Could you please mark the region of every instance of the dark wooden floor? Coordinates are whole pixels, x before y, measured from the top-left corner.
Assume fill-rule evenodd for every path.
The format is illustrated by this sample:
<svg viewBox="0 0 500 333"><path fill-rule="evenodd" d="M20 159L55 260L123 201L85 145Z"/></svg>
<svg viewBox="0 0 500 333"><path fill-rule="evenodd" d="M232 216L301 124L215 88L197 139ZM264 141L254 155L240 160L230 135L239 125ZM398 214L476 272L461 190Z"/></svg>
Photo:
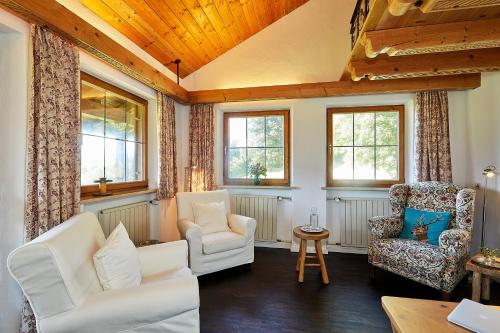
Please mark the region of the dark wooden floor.
<svg viewBox="0 0 500 333"><path fill-rule="evenodd" d="M199 278L201 303L200 311L202 332L222 333L227 332L321 332L391 332L390 324L380 304L380 297L384 295L431 299L440 299L441 292L378 269L375 281L368 279L367 255L332 253L325 256L331 281L329 285L322 285L320 275L315 267L306 268L305 283L298 284L295 270L296 254L283 249L255 248L255 262L250 266L244 266L204 276ZM453 301L458 301L471 295L470 285L465 279L455 292ZM500 291L497 285L492 285L492 304L500 305Z"/></svg>

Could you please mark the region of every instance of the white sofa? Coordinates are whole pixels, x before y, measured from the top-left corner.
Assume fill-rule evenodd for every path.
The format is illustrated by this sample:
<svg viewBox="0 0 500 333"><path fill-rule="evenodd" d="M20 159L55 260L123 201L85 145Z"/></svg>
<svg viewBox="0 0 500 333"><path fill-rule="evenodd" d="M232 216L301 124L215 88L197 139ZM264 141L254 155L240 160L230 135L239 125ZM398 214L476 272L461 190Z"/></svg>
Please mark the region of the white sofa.
<svg viewBox="0 0 500 333"><path fill-rule="evenodd" d="M197 192L183 192L176 195L177 201L178 223L179 229L182 237L188 241L189 247L189 251L190 267L194 274L198 276L240 265L254 262L254 236L256 225L256 221L251 218L230 213L230 197L227 190L217 190L219 191ZM201 228L194 221L192 204L195 202L203 203L216 202L224 202L226 210L229 227L232 231L219 232L208 234L202 234Z"/></svg>
<svg viewBox="0 0 500 333"><path fill-rule="evenodd" d="M142 278L141 285L135 288L106 291L102 289L93 264L93 254L105 243L105 237L96 216L91 213L83 213L70 219L10 253L7 262L10 273L19 284L34 310L39 332L89 332L184 332L188 333L199 332L199 295L197 279L191 272L187 265L187 257L188 249L185 241L180 241L138 248Z"/></svg>

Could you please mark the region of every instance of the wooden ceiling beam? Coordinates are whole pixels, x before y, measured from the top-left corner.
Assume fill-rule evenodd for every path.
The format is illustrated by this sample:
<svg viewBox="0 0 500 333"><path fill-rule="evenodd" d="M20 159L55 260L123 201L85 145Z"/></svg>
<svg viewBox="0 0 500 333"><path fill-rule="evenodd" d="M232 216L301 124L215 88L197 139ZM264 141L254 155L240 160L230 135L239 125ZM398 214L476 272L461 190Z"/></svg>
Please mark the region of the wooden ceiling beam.
<svg viewBox="0 0 500 333"><path fill-rule="evenodd" d="M382 79L390 79L414 77L448 75L455 74L476 73L488 71L495 71L500 69L500 48L491 48L493 49L469 50L445 53L425 54L410 56L390 57L386 55L381 55L376 58L359 60L350 62L349 67L352 80L357 81L363 78L370 78L371 80Z"/></svg>
<svg viewBox="0 0 500 333"><path fill-rule="evenodd" d="M385 53L391 56L412 55L417 54L456 51L470 49L491 48L500 47L500 19L471 21L440 24L417 26L383 30L367 31L364 37L364 42L366 57L373 58L381 53Z"/></svg>
<svg viewBox="0 0 500 333"><path fill-rule="evenodd" d="M373 81L365 80L357 82L351 81L342 81L284 85L264 87L258 87L194 91L189 92L189 99L191 104L204 103L217 103L243 101L284 99L307 98L329 97L336 96L346 96L391 93L404 93L431 90L457 90L474 89L480 86L481 82L481 78L480 74L468 74L466 75L455 75L436 77L430 77Z"/></svg>
<svg viewBox="0 0 500 333"><path fill-rule="evenodd" d="M73 42L80 47L121 71L151 87L167 94L179 102L188 103L188 94L186 90L137 56L132 52L109 37L54 0L35 1L31 0L0 0L0 6L22 18L30 22L47 26Z"/></svg>

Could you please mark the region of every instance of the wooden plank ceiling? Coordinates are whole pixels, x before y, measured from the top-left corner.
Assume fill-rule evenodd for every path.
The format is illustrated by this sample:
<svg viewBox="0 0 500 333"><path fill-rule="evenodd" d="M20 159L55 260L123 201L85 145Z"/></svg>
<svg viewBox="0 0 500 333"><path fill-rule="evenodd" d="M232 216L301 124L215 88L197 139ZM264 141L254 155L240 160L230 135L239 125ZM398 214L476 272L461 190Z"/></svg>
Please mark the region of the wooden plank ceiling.
<svg viewBox="0 0 500 333"><path fill-rule="evenodd" d="M370 0L369 10L352 51L342 79L360 80L366 78L373 80L428 76L449 75L464 73L477 73L487 71L496 71L500 69L500 0L425 0L421 1L411 0Z"/></svg>
<svg viewBox="0 0 500 333"><path fill-rule="evenodd" d="M213 60L227 51L308 1L309 0L80 0L80 2L134 42L159 61L175 72L176 66L172 63L176 59L181 59L180 76L184 77Z"/></svg>

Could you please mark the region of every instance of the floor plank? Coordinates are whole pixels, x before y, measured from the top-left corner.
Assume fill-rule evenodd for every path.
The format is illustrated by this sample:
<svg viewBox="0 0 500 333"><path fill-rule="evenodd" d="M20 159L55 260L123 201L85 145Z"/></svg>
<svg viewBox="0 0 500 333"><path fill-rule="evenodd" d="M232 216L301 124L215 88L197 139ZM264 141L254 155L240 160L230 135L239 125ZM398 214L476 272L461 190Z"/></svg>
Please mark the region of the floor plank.
<svg viewBox="0 0 500 333"><path fill-rule="evenodd" d="M216 333L231 332L285 332L289 333L308 332L314 333L335 332L391 332L390 324L380 304L380 297L385 295L432 299L440 299L441 292L378 269L375 281L368 279L367 255L332 253L325 256L331 284L323 285L319 269L311 268L306 269L303 285L297 282L296 263L296 254L284 249L255 248L255 262L250 266L243 266L205 276L199 277L201 305L200 310L202 332ZM471 295L470 284L465 280L458 288L454 296L454 302ZM492 285L492 304L500 304L499 285Z"/></svg>

